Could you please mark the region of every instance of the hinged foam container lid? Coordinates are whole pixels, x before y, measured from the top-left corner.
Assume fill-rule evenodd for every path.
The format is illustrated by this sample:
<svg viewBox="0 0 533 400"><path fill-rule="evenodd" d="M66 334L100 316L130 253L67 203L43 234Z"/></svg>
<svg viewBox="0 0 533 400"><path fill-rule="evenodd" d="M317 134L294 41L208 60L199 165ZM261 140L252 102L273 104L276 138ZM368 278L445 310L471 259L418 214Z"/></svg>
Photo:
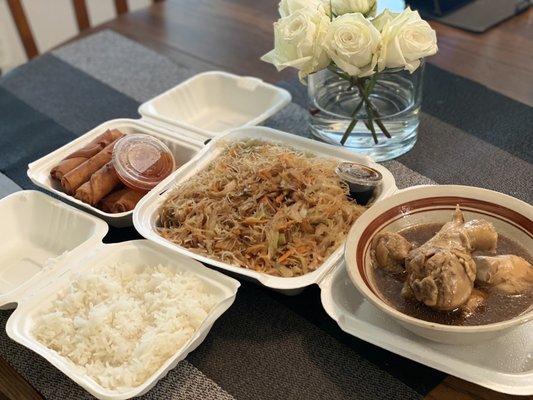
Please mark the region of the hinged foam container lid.
<svg viewBox="0 0 533 400"><path fill-rule="evenodd" d="M264 82L260 78L250 77L245 77L219 71L212 71L198 74L141 105L139 111L143 118L159 125L182 128L189 132L190 137L206 140L220 134L239 127L258 125L290 103L291 95L287 90Z"/></svg>
<svg viewBox="0 0 533 400"><path fill-rule="evenodd" d="M40 192L34 191L19 191L0 200L0 214L3 218L0 233L0 309L14 308L15 303L34 292L37 288L46 285L61 269L67 255L71 258L84 252L100 242L108 231L108 225L101 220Z"/></svg>

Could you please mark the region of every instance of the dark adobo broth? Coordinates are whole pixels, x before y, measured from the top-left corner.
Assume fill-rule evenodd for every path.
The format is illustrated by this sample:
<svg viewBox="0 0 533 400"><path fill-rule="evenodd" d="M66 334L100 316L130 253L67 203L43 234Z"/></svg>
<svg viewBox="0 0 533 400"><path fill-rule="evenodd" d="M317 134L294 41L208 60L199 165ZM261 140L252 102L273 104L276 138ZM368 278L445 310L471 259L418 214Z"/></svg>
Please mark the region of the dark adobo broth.
<svg viewBox="0 0 533 400"><path fill-rule="evenodd" d="M485 302L471 315L467 316L459 310L448 312L434 310L414 299L405 299L400 293L406 278L405 273L393 274L382 268L373 268L374 281L378 289L387 302L401 312L419 319L447 325L483 325L508 320L525 312L533 302L533 290L521 295L506 295L482 285L475 284L476 288L487 294ZM443 224L424 224L402 230L398 232L417 247L424 243L432 237L439 231ZM531 263L533 258L525 249L505 236L498 235L497 254L513 254L522 257ZM482 252L475 252L474 255L482 255Z"/></svg>

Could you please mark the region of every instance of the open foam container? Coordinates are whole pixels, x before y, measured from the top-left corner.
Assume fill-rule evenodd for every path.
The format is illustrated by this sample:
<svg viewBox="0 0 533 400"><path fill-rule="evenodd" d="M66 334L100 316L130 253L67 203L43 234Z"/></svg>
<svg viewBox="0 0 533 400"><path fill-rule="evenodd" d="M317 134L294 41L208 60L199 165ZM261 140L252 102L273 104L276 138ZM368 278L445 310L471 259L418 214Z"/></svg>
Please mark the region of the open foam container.
<svg viewBox="0 0 533 400"><path fill-rule="evenodd" d="M64 158L77 149L82 147L109 129L118 129L125 134L136 133L141 133L156 137L168 146L175 158L177 165L186 164L204 145L199 141L177 131L172 132L166 128L148 123L142 120L124 119L116 119L103 123L80 137L43 157L29 164L27 174L31 181L36 185L64 199L79 208L84 209L99 217L111 225L117 227L131 226L132 211L117 213L107 213L81 201L61 190L60 184L50 177L50 170Z"/></svg>
<svg viewBox="0 0 533 400"><path fill-rule="evenodd" d="M342 261L343 253L343 245L341 245L314 271L298 277L278 277L231 265L196 253L163 238L157 233L158 211L170 193L169 189L187 180L205 168L224 151L225 145L248 139L259 139L273 143L285 144L299 150L319 156L342 161L357 162L371 167L382 173L383 180L378 190L377 201L389 196L397 190L392 174L384 167L374 162L368 157L359 155L344 149L265 127L244 127L218 136L210 142L188 163L168 177L155 188L140 201L134 211L133 222L138 232L146 238L165 247L170 250L243 277L257 281L270 288L282 291L287 294L295 294L305 287L319 282L326 273L335 265Z"/></svg>
<svg viewBox="0 0 533 400"><path fill-rule="evenodd" d="M7 218L1 231L2 239L0 274L2 285L0 293L0 308L16 308L6 323L6 331L9 337L40 355L90 393L100 399L126 399L144 394L192 351L203 342L214 322L230 307L235 298L239 282L184 256L179 256L145 240L137 240L108 245L101 242L108 229L107 224L101 220L39 192L33 191L20 191L0 200L0 213ZM32 331L36 317L49 307L51 302L59 292L67 287L75 276L105 265L113 265L118 263L125 263L141 269L145 265L164 265L178 271L188 271L203 281L219 301L190 339L169 358L142 385L121 390L106 389L87 376L81 368L33 338Z"/></svg>
<svg viewBox="0 0 533 400"><path fill-rule="evenodd" d="M120 213L108 213L85 203L62 191L59 183L50 177L50 170L63 159L75 150L80 148L108 129L118 129L125 134L134 133L148 134L157 138L167 145L173 154L178 166L185 164L203 147L204 141L232 128L259 124L289 103L292 96L285 90L252 77L243 77L219 71L213 71L199 74L141 105L139 111L142 119L117 119L105 122L69 143L28 165L27 175L34 184L99 217L115 227L132 226L132 211Z"/></svg>

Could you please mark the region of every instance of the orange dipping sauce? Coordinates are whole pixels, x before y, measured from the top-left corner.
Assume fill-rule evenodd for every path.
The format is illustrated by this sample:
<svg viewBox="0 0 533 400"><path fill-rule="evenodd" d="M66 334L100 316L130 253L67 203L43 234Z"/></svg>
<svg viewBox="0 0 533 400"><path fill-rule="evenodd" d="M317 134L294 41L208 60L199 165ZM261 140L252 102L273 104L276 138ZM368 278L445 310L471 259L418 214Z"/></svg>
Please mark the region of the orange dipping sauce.
<svg viewBox="0 0 533 400"><path fill-rule="evenodd" d="M118 176L123 183L130 188L137 191L149 191L174 171L175 167L175 160L173 155L167 146L157 138L144 134L128 134L119 140L116 144L113 151L113 162Z"/></svg>

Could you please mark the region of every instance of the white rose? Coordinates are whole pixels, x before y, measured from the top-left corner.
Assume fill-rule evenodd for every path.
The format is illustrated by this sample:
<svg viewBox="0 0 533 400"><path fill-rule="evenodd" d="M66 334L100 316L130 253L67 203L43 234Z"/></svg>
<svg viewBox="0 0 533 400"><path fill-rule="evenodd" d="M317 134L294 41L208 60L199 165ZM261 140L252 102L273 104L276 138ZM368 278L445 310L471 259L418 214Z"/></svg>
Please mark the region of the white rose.
<svg viewBox="0 0 533 400"><path fill-rule="evenodd" d="M417 11L413 11L408 8L385 24L381 32L382 40L380 54L378 60L378 70L380 71L386 68L402 67L412 73L420 66L420 59L429 56L434 55L438 50L436 36L435 32L426 21L422 20Z"/></svg>
<svg viewBox="0 0 533 400"><path fill-rule="evenodd" d="M390 11L386 8L381 14L375 17L372 21L373 25L380 31L382 31L387 22L391 21L392 20L401 13L394 13Z"/></svg>
<svg viewBox="0 0 533 400"><path fill-rule="evenodd" d="M333 14L338 16L349 13L355 13L360 12L366 16L370 16L375 15L377 3L377 0L331 0L331 6Z"/></svg>
<svg viewBox="0 0 533 400"><path fill-rule="evenodd" d="M261 60L271 63L280 71L287 67L292 67L298 69L300 78L302 79L309 74L315 72L328 66L330 62L329 58L321 45L324 36L330 23L329 17L322 13L306 8L302 8L286 17L280 19L274 23L275 48L271 51L263 56Z"/></svg>
<svg viewBox="0 0 533 400"><path fill-rule="evenodd" d="M281 17L286 17L295 12L303 8L307 8L324 13L329 14L329 4L327 8L325 8L323 0L281 0L278 7L278 10Z"/></svg>
<svg viewBox="0 0 533 400"><path fill-rule="evenodd" d="M345 14L333 20L324 39L324 46L327 52L336 65L351 76L355 76L362 77L372 75L377 62L377 51L380 41L380 32L360 13L353 13L349 14Z"/></svg>

